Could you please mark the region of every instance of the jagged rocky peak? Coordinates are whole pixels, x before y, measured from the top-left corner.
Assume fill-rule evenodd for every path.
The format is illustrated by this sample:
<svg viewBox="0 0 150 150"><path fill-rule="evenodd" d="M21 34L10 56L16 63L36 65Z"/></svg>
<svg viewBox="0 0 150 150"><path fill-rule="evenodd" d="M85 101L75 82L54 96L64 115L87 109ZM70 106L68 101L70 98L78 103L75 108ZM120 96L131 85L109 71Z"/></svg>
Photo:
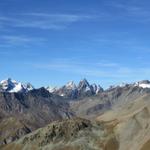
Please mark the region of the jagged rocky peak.
<svg viewBox="0 0 150 150"><path fill-rule="evenodd" d="M89 83L86 79L84 79L80 81L78 85L78 89L79 93L84 93L88 92L89 95L89 91L92 95L97 94L101 92L103 92L103 88L99 85L96 85L95 83L91 85Z"/></svg>
<svg viewBox="0 0 150 150"><path fill-rule="evenodd" d="M93 92L98 93L103 91L103 88L99 85L95 84L95 83L91 85L89 83L86 79L84 79L80 81L78 87L78 89L84 89L88 91L88 90L92 90Z"/></svg>
<svg viewBox="0 0 150 150"><path fill-rule="evenodd" d="M76 89L76 85L73 81L69 81L71 82L69 82L64 86L68 89Z"/></svg>
<svg viewBox="0 0 150 150"><path fill-rule="evenodd" d="M90 86L92 86L95 93L96 94L97 94L104 91L102 87L100 85L96 85L95 83Z"/></svg>
<svg viewBox="0 0 150 150"><path fill-rule="evenodd" d="M84 88L83 87L89 86L89 81L88 83L87 79L84 78L84 79L80 81L78 87Z"/></svg>
<svg viewBox="0 0 150 150"><path fill-rule="evenodd" d="M85 79L85 78L79 82L78 87L79 90L83 90L90 91L91 90L89 82Z"/></svg>
<svg viewBox="0 0 150 150"><path fill-rule="evenodd" d="M28 91L35 89L34 88L32 84L28 83L26 84L24 84L24 88L28 89Z"/></svg>
<svg viewBox="0 0 150 150"><path fill-rule="evenodd" d="M35 88L30 84L31 83L23 84L20 82L18 82L10 78L9 78L5 80L2 80L0 83L1 91L8 92L24 92L29 91Z"/></svg>

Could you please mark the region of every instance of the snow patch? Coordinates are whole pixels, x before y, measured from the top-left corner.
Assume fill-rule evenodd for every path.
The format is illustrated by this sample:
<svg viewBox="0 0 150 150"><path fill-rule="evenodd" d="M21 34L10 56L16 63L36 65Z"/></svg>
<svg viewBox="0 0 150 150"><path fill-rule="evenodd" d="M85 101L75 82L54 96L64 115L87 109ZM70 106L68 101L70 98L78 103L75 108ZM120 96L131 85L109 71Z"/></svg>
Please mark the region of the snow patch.
<svg viewBox="0 0 150 150"><path fill-rule="evenodd" d="M150 88L150 84L146 84L142 83L144 84L139 84L139 87L146 88Z"/></svg>
<svg viewBox="0 0 150 150"><path fill-rule="evenodd" d="M19 92L23 90L23 87L21 83L18 83L13 89L8 92Z"/></svg>

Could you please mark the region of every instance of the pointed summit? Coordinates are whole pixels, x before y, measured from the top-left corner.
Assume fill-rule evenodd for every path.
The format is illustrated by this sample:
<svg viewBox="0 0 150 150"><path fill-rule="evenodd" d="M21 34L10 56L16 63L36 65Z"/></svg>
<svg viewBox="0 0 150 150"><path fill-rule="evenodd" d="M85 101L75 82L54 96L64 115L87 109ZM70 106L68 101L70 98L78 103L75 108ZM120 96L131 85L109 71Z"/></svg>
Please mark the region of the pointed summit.
<svg viewBox="0 0 150 150"><path fill-rule="evenodd" d="M90 85L88 81L84 78L84 79L79 82L78 89L87 89L85 88L90 87Z"/></svg>
<svg viewBox="0 0 150 150"><path fill-rule="evenodd" d="M91 85L93 89L93 91L96 95L97 94L104 91L104 90L100 85L96 85L95 83Z"/></svg>

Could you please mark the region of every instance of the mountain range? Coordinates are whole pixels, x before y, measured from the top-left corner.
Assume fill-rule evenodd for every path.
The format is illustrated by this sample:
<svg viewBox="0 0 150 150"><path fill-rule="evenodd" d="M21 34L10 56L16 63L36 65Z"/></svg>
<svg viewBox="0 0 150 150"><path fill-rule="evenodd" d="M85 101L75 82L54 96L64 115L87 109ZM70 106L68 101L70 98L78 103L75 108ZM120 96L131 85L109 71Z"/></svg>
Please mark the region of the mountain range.
<svg viewBox="0 0 150 150"><path fill-rule="evenodd" d="M49 91L49 92L60 96L69 98L74 99L79 98L77 97L96 95L100 93L104 92L104 90L101 86L94 83L95 84L89 84L89 82L85 79L84 79L80 81L78 85L77 85L72 81L68 82L67 84L62 86L63 87L53 87L49 86L44 88ZM32 90L35 89L33 85L29 83L25 84L11 79L12 78L7 78L9 79L3 80L0 83L0 91L3 92L15 93L20 92L27 92ZM115 88L119 87L132 86L144 88L150 88L150 81L148 80L144 80L142 81L136 82L131 84L123 83L119 85L115 86L111 86L105 91Z"/></svg>
<svg viewBox="0 0 150 150"><path fill-rule="evenodd" d="M77 85L72 81L63 86L58 88L42 87L37 89L29 83L27 85L9 78L0 82L0 148L6 150L38 149L63 150L100 150L98 149L107 150L148 150L150 143L150 120L149 122L150 114L150 81L146 80L140 81L134 83L111 86L107 89L103 89L100 85L91 84L85 79L81 80Z"/></svg>
<svg viewBox="0 0 150 150"><path fill-rule="evenodd" d="M89 96L97 94L101 92L103 92L103 88L99 85L94 84L90 85L88 81L85 79L84 79L80 81L78 85L76 85L73 81L69 82L65 85L59 88L53 88L47 87L46 89L50 92L56 94L57 94L64 97L68 97L72 99L77 99L79 97L83 97L89 95Z"/></svg>

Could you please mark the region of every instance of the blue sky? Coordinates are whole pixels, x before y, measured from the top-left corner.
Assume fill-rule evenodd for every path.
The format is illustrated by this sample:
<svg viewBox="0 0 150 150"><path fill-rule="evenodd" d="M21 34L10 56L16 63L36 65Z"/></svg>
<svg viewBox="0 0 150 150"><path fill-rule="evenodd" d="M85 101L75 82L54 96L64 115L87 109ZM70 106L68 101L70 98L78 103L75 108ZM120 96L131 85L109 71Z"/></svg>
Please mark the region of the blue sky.
<svg viewBox="0 0 150 150"><path fill-rule="evenodd" d="M68 81L73 80L76 82L83 78L87 78L91 83L95 82L105 87L107 87L112 84L117 84L123 82L132 82L145 79L150 79L150 26L150 1L146 0L141 1L141 0L88 0L84 1L78 0L43 0L0 0L0 65L1 71L0 76L0 80L10 77L17 80L25 82L30 82L37 87L45 85L59 86L64 84Z"/></svg>

